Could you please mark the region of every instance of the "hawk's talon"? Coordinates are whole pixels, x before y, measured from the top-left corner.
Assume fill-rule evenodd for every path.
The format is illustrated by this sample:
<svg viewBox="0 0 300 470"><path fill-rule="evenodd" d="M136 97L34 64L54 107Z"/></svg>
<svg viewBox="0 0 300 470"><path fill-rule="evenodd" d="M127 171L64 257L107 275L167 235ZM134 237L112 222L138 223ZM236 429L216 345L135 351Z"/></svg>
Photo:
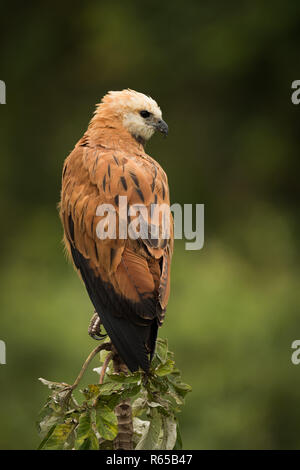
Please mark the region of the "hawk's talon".
<svg viewBox="0 0 300 470"><path fill-rule="evenodd" d="M96 313L95 313L92 318L89 325L88 329L88 333L93 339L98 341L103 339L108 335L104 334L101 334L101 320L98 314Z"/></svg>

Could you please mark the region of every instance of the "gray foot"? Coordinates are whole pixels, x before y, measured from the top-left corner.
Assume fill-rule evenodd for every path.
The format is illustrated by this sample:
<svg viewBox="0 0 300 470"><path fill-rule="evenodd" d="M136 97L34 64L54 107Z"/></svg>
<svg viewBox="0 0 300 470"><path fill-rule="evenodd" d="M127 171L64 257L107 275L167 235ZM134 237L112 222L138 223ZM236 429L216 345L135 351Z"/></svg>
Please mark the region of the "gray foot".
<svg viewBox="0 0 300 470"><path fill-rule="evenodd" d="M96 311L91 319L88 329L88 333L93 339L97 340L101 340L107 336L107 335L101 333L101 320L98 314L97 315Z"/></svg>

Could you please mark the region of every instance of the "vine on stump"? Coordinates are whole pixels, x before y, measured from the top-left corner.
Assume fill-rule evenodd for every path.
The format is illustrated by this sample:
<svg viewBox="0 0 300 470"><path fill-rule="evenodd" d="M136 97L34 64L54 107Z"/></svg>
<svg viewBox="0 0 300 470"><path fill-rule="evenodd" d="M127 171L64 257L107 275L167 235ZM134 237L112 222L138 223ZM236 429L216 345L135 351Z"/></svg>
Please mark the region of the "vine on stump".
<svg viewBox="0 0 300 470"><path fill-rule="evenodd" d="M57 450L115 450L119 449L130 450L181 449L182 446L177 417L183 406L185 396L192 388L188 385L181 382L181 374L174 361L174 354L168 350L167 340L158 339L155 353L148 376L142 371L130 373L110 342L103 343L90 354L72 387L65 383L52 382L41 378L40 381L51 389L51 393L40 413L38 427L42 440L38 449ZM89 385L80 391L82 398L79 403L73 393L77 387L89 363L99 351L102 368L96 369L100 376L99 383ZM112 362L113 368L108 367Z"/></svg>

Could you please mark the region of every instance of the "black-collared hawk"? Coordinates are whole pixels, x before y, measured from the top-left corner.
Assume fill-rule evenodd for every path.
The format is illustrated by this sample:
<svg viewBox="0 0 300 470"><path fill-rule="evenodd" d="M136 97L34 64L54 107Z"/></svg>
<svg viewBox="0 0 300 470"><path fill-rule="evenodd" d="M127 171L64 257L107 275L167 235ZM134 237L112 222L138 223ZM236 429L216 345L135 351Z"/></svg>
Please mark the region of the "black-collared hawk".
<svg viewBox="0 0 300 470"><path fill-rule="evenodd" d="M150 220L152 204L170 206L167 176L159 164L145 152L144 145L156 129L166 135L169 127L162 119L161 111L154 99L129 89L121 91L113 91L106 94L97 108L87 130L65 161L63 169L60 208L60 216L64 230L64 242L68 252L85 285L96 312L107 333L121 358L132 372L140 368L147 372L154 353L158 328L163 322L170 292L170 269L173 246L173 226L171 217L169 235L165 235L163 228L163 217L161 212L154 222ZM120 215L120 196L126 196L128 206L143 205L146 211L148 233L140 237L120 236L120 222L130 224L134 219L133 214ZM99 222L108 220L107 214L98 209L105 204L111 205L115 211L116 227L115 237L99 235ZM145 211L140 220L145 220ZM155 237L150 229L154 227Z"/></svg>

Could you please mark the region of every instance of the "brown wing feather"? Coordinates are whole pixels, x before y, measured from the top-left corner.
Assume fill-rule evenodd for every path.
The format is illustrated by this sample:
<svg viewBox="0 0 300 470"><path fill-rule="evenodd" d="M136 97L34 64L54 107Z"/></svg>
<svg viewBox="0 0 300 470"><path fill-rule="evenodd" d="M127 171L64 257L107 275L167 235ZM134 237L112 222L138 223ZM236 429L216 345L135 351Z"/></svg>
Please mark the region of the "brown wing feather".
<svg viewBox="0 0 300 470"><path fill-rule="evenodd" d="M148 328L155 321L162 323L169 293L173 230L170 241L161 238L161 216L157 222L159 236L157 240L152 240L150 236L145 240L124 240L119 238L118 229L115 239L100 240L96 234L97 224L104 218L96 215L97 207L104 203L114 205L116 212L117 229L120 215L118 205L120 196L127 196L128 204L144 204L147 208L149 221L151 204L169 203L168 187L165 173L155 161L145 154L144 158L135 155L129 156L120 151L115 151L103 148L88 147L85 142L77 145L64 164L60 213L65 233L66 246L87 287L90 296L101 317L107 317L104 325L115 343L119 341L119 353L125 355L124 348L129 346L116 333L112 324L112 317L129 320L133 325L148 327L138 331L141 338L141 344L148 345L148 351L153 352L156 334ZM133 359L133 351L128 353L127 364L133 371L140 365L146 370L148 366L145 356L137 364Z"/></svg>

